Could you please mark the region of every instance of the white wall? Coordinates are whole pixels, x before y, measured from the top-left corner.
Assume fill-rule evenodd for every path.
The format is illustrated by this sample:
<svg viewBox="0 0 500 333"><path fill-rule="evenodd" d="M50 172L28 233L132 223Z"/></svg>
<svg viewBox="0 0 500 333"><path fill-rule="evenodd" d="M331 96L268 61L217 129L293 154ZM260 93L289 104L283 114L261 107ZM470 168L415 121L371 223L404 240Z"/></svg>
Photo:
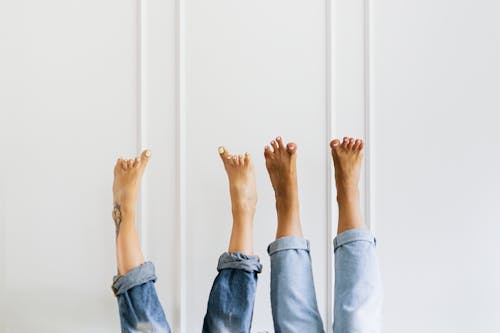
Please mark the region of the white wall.
<svg viewBox="0 0 500 333"><path fill-rule="evenodd" d="M326 279L327 275L326 171L327 145L325 133L325 52L324 1L253 1L249 2L188 0L186 4L185 62L186 96L186 142L186 250L187 264L186 268L187 286L186 299L189 310L186 332L200 331L210 288L215 277L218 255L227 250L231 221L227 179L216 148L224 144L230 150L238 153L249 151L255 161L259 196L255 229L255 250L264 265L263 273L259 277L253 328L256 332L273 330L269 297L270 262L265 250L274 237L276 228L274 196L264 164L263 149L277 134L299 143L299 167L301 208L305 235L312 240L312 252L321 314L325 317L327 309Z"/></svg>
<svg viewBox="0 0 500 333"><path fill-rule="evenodd" d="M265 266L259 282L253 331L273 331L269 305L269 262L265 249L273 237L276 222L272 192L261 155L264 145L276 135L298 142L301 209L305 235L312 241L313 264L320 310L329 330L331 325L331 258L328 254L336 222L335 190L329 184L332 172L327 144L331 136L356 135L369 140L362 187L365 216L377 235L385 290L385 332L455 331L498 332L500 323L496 316L500 308L498 235L499 159L495 153L498 148L496 80L499 74L499 24L494 18L500 7L493 1L376 1L254 1L250 2L185 0L169 1L48 1L0 2L0 147L4 157L0 170L0 332L115 332L119 328L116 306L109 284L115 270L113 225L110 216L112 168L117 155L127 156L149 146L154 156L146 174L140 205L139 223L145 255L157 264L158 292L175 332L196 332L201 326L210 286L215 276L217 257L227 246L231 223L227 181L216 150L222 144L235 152L249 151L255 160L259 195L254 245Z"/></svg>
<svg viewBox="0 0 500 333"><path fill-rule="evenodd" d="M370 31L370 88L373 137L375 216L380 245L381 268L386 289L385 318L385 332L500 332L500 247L500 214L498 210L500 195L499 157L500 133L497 128L499 121L498 79L500 75L500 23L498 19L500 4L494 1L405 1L382 0L372 3Z"/></svg>
<svg viewBox="0 0 500 333"><path fill-rule="evenodd" d="M52 1L1 2L0 13L2 37L0 57L0 149L2 153L0 193L1 296L0 332L104 332L117 331L119 326L115 302L110 291L110 282L115 270L114 261L113 226L109 219L111 201L112 167L117 154L130 154L136 151L136 105L137 101L136 76L136 5L134 1Z"/></svg>

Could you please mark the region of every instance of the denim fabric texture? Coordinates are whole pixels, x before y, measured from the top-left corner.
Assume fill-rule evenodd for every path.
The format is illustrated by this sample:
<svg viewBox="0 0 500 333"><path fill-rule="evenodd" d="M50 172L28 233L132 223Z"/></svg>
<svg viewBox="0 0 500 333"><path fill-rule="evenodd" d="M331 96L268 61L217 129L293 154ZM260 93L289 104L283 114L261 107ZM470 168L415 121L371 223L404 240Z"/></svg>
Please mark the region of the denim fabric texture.
<svg viewBox="0 0 500 333"><path fill-rule="evenodd" d="M303 238L295 237L284 237L276 240L268 246L268 250L271 260L271 302L274 326L275 333L286 333L302 332L315 333L324 332L322 320L318 310L313 278L310 253L309 241Z"/></svg>
<svg viewBox="0 0 500 333"><path fill-rule="evenodd" d="M117 297L121 324L122 333L170 333L171 331L162 307L157 296L154 286L156 279L154 264L147 262L121 276L115 276L112 289Z"/></svg>
<svg viewBox="0 0 500 333"><path fill-rule="evenodd" d="M380 333L382 324L382 306L383 294L378 262L376 254L376 240L370 231L366 229L352 229L339 234L334 240L335 263L334 314L334 320L333 329L335 333Z"/></svg>
<svg viewBox="0 0 500 333"><path fill-rule="evenodd" d="M207 333L246 333L250 332L251 328L256 289L257 285L257 274L261 272L262 267L257 256L248 256L238 252L229 253L225 252L220 256L217 268L219 272L213 284L210 294L202 332Z"/></svg>
<svg viewBox="0 0 500 333"><path fill-rule="evenodd" d="M359 229L352 229L337 236L334 240L335 266L335 296L333 329L335 333L381 333L382 286L375 249L377 242L369 230ZM305 239L297 237L282 237L267 246L271 261L271 303L275 333L293 333L297 332L318 333L324 332L323 323L318 309L313 279L309 242ZM218 273L213 283L203 324L203 333L250 333L251 329L258 275L263 269L257 256L248 256L238 252L225 253L220 256L217 267ZM118 301L122 332L161 333L170 333L170 328L154 287L156 279L154 265L149 261L122 276L114 278L113 289Z"/></svg>

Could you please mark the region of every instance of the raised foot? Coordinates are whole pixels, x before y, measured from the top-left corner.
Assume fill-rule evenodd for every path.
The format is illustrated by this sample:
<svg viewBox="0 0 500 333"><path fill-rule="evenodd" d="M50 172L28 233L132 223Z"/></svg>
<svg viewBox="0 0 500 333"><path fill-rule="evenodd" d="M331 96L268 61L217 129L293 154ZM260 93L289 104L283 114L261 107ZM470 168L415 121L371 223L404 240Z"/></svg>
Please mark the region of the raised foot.
<svg viewBox="0 0 500 333"><path fill-rule="evenodd" d="M296 159L297 145L294 143L285 144L281 137L277 137L276 139L271 141L271 147L266 146L264 152L266 165L275 194L278 219L278 227L276 237L294 236L301 237L302 233L300 222L297 178Z"/></svg>
<svg viewBox="0 0 500 333"><path fill-rule="evenodd" d="M223 162L229 181L230 193L232 206L232 210L235 220L247 220L247 218L253 221L257 202L257 196L254 166L249 153L245 153L244 155L231 155L225 147L219 147L219 154Z"/></svg>
<svg viewBox="0 0 500 333"><path fill-rule="evenodd" d="M119 206L123 214L123 210L134 210L136 205L141 179L151 155L149 149L142 152L141 156L131 159L125 159L119 158L116 163L114 170L113 197L114 207Z"/></svg>
<svg viewBox="0 0 500 333"><path fill-rule="evenodd" d="M357 193L361 166L363 158L363 152L364 144L363 140L348 137L344 137L342 141L336 139L332 140L330 144L335 170L335 176L338 196L348 196Z"/></svg>
<svg viewBox="0 0 500 333"><path fill-rule="evenodd" d="M358 187L361 165L363 158L363 150L364 144L362 140L345 137L342 142L336 138L330 143L335 170L335 176L337 191L337 199L339 207L339 212L338 233L357 228L366 228L361 214L359 192Z"/></svg>

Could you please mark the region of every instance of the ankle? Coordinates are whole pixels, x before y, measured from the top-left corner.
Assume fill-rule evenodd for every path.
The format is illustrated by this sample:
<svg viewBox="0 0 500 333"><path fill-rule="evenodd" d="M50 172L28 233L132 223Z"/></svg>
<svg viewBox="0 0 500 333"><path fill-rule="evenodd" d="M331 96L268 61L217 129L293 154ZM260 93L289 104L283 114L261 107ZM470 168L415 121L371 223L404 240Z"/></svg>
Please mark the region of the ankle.
<svg viewBox="0 0 500 333"><path fill-rule="evenodd" d="M253 205L234 205L232 206L232 210L233 220L236 221L245 221L243 222L253 221L255 213L255 206Z"/></svg>
<svg viewBox="0 0 500 333"><path fill-rule="evenodd" d="M360 194L359 190L357 186L338 186L337 189L337 203L340 205L345 203L346 204L359 203L360 198Z"/></svg>
<svg viewBox="0 0 500 333"><path fill-rule="evenodd" d="M123 201L119 203L115 202L114 204L114 208L118 208L122 216L134 216L136 208L134 207L136 206L135 203L130 202L126 201Z"/></svg>

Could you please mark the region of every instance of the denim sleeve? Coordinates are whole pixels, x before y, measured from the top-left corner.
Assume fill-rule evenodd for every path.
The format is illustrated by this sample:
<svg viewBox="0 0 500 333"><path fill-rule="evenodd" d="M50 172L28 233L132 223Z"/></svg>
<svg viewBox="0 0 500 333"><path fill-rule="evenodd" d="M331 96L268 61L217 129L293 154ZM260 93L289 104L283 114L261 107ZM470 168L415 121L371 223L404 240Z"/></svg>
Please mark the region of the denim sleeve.
<svg viewBox="0 0 500 333"><path fill-rule="evenodd" d="M249 333L251 328L256 288L257 286L257 274L261 272L262 267L257 256L248 256L238 252L226 253L220 256L217 269L219 272L214 282L210 293L207 310L204 320L203 327L203 333Z"/></svg>
<svg viewBox="0 0 500 333"><path fill-rule="evenodd" d="M334 319L333 329L335 333L381 333L382 287L376 251L376 241L370 231L365 229L352 229L339 234L334 241L335 260Z"/></svg>
<svg viewBox="0 0 500 333"><path fill-rule="evenodd" d="M114 276L112 290L117 297L121 324L122 333L170 333L170 328L163 310L156 293L154 285L156 278L154 266L151 262L147 262L121 276Z"/></svg>
<svg viewBox="0 0 500 333"><path fill-rule="evenodd" d="M268 252L271 258L271 302L274 326L276 333L284 332L289 333L297 332L320 333L324 332L323 324L318 309L313 279L309 246L309 242L305 239L297 237L284 237L278 239L269 245Z"/></svg>

